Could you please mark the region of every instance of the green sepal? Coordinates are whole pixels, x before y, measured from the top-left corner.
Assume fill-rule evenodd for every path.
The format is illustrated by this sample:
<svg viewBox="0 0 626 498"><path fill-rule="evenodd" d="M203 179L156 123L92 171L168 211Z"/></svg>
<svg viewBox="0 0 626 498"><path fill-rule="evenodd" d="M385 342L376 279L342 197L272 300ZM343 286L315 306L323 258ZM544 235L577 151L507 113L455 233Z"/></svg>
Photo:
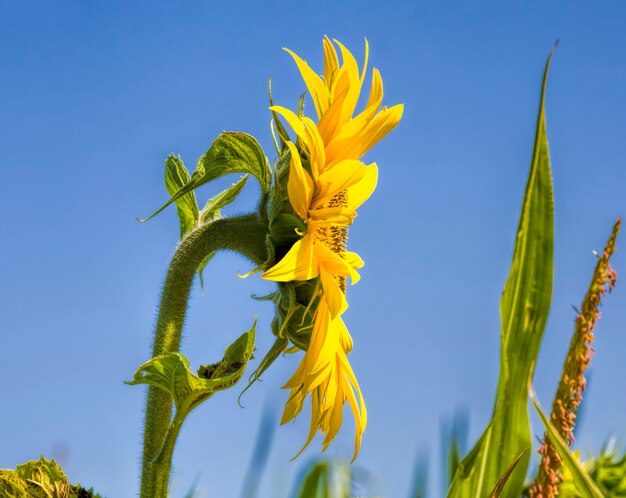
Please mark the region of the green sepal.
<svg viewBox="0 0 626 498"><path fill-rule="evenodd" d="M195 194L192 190L174 200L177 208L180 225L180 235L182 239L186 233L192 230L198 221L199 215L198 207ZM165 163L165 183L167 191L171 197L173 196L190 181L190 176L180 157L170 154Z"/></svg>
<svg viewBox="0 0 626 498"><path fill-rule="evenodd" d="M133 380L125 383L130 385L147 384L165 391L172 397L177 411L183 417L202 402L210 397L216 392L230 388L238 382L243 374L249 360L253 355L256 323L256 319L250 330L242 335L226 349L223 359L218 363L206 365L199 368L197 375L192 372L187 358L180 353L174 352L157 356L140 366L134 376Z"/></svg>
<svg viewBox="0 0 626 498"><path fill-rule="evenodd" d="M300 117L304 117L305 98L308 92L308 91L305 90L299 97L297 103L297 115Z"/></svg>
<svg viewBox="0 0 626 498"><path fill-rule="evenodd" d="M289 214L280 214L270 223L269 230L272 241L276 249L280 252L285 251L292 247L295 242L301 238L303 233L306 232L306 225L299 217Z"/></svg>
<svg viewBox="0 0 626 498"><path fill-rule="evenodd" d="M582 467L577 459L559 433L542 410L531 385L528 388L529 395L536 410L544 426L549 439L561 458L563 466L572 474L573 480L576 487L582 498L604 498L604 496L590 476Z"/></svg>
<svg viewBox="0 0 626 498"><path fill-rule="evenodd" d="M252 174L259 181L263 197L269 193L271 181L271 173L268 161L256 139L250 135L239 132L224 132L215 140L207 152L199 159L196 169L188 182L182 187L162 206L147 218L139 221L147 221L155 216L176 200L202 185L227 174L236 173Z"/></svg>
<svg viewBox="0 0 626 498"><path fill-rule="evenodd" d="M285 143L290 140L289 136L278 114L274 111L272 111L272 115L275 127L279 137L280 141L280 150L285 150ZM268 91L270 106L274 105L273 99L271 82L273 81L269 77L268 84ZM277 149L277 153L281 153L278 149L278 144L275 144Z"/></svg>

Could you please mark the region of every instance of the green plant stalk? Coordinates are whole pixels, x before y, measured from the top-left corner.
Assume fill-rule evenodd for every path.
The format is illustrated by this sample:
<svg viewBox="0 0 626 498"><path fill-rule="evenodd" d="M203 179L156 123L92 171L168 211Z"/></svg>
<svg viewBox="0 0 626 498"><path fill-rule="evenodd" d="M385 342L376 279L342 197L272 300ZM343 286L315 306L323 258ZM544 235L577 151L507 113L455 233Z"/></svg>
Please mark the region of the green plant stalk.
<svg viewBox="0 0 626 498"><path fill-rule="evenodd" d="M163 288L154 339L152 357L179 350L190 290L197 268L206 256L216 250L230 250L238 252L259 266L266 260L266 247L265 242L267 227L257 213L217 220L201 226L191 231L181 242L172 258ZM166 498L171 464L171 460L160 458L167 434L170 428L172 413L172 402L168 394L151 386L147 395L140 498Z"/></svg>

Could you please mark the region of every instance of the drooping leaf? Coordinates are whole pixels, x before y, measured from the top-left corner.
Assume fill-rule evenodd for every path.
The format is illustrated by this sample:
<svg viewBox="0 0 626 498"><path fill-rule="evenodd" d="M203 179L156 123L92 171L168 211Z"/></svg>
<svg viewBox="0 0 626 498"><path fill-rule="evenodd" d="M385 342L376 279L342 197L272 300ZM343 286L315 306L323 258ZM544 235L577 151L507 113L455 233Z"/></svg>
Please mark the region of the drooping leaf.
<svg viewBox="0 0 626 498"><path fill-rule="evenodd" d="M243 176L235 183L212 198L207 202L201 212L200 217L203 222L206 222L218 218L220 215L220 210L227 205L234 201L246 184L249 176L247 174Z"/></svg>
<svg viewBox="0 0 626 498"><path fill-rule="evenodd" d="M278 337L268 352L248 380L248 384L240 394L239 397L239 403L244 393L256 382L260 379L261 375L270 367L280 354L284 352L288 344L288 339L285 337Z"/></svg>
<svg viewBox="0 0 626 498"><path fill-rule="evenodd" d="M550 441L557 451L562 460L563 465L571 474L575 485L582 498L604 498L602 493L589 475L582 467L575 456L569 448L567 444L559 434L557 430L551 423L543 411L530 384L529 383L528 392L533 404L544 426Z"/></svg>
<svg viewBox="0 0 626 498"><path fill-rule="evenodd" d="M167 159L165 165L165 181L167 192L172 196L174 195L190 181L190 176L180 157L172 154ZM185 194L177 198L175 202L177 207L180 224L180 234L181 238L194 227L198 220L199 214L195 193L190 191Z"/></svg>
<svg viewBox="0 0 626 498"><path fill-rule="evenodd" d="M504 474L499 478L494 488L490 494L490 498L498 498L500 497L507 482L510 476L522 457L530 448L527 448L521 452L506 470Z"/></svg>
<svg viewBox="0 0 626 498"><path fill-rule="evenodd" d="M197 269L201 287L202 288L204 287L203 272L206 266L209 262L215 255L218 251L214 251L205 256L205 257L198 266L198 269Z"/></svg>
<svg viewBox="0 0 626 498"><path fill-rule="evenodd" d="M546 65L543 79L533 155L520 218L511 269L501 299L501 351L499 380L492 419L475 447L460 465L448 495L451 498L484 498L494 487L509 465L523 449L532 446L526 387L532 377L551 303L553 268L553 201L552 184L544 107L545 92L551 55ZM525 453L511 475L502 496L508 498L518 498L522 490L530 456Z"/></svg>
<svg viewBox="0 0 626 498"><path fill-rule="evenodd" d="M216 392L230 388L239 381L253 353L256 321L251 329L242 335L226 349L223 359L219 363L206 365L200 368L197 375L192 372L188 360L180 353L168 353L157 356L140 366L129 385L148 384L168 392L173 399L177 412L186 414Z"/></svg>
<svg viewBox="0 0 626 498"><path fill-rule="evenodd" d="M263 195L267 195L270 189L271 181L271 173L268 161L256 139L250 135L239 132L224 132L215 140L207 152L199 159L196 169L188 182L173 195L167 202L151 215L142 221L147 221L159 213L173 202L202 185L222 176L233 173L251 174L259 181Z"/></svg>

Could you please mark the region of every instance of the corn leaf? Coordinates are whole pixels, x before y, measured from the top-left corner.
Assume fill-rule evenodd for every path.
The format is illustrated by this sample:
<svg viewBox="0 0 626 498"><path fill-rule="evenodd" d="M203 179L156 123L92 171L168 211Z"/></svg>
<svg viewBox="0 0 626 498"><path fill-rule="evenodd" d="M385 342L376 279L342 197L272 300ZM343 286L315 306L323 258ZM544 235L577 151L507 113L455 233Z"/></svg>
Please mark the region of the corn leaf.
<svg viewBox="0 0 626 498"><path fill-rule="evenodd" d="M531 385L529 385L528 389L531 400L544 426L550 441L557 451L562 460L563 465L571 474L575 485L582 498L604 498L602 493L588 474L582 467L575 456L571 451L566 443L544 413L536 397Z"/></svg>
<svg viewBox="0 0 626 498"><path fill-rule="evenodd" d="M349 498L350 492L350 480L351 478L349 466L345 463L341 462L330 462L323 460L318 460L312 464L305 474L301 481L296 498Z"/></svg>
<svg viewBox="0 0 626 498"><path fill-rule="evenodd" d="M544 73L531 167L523 202L511 268L501 299L501 348L499 381L492 419L476 446L460 464L448 494L452 498L483 498L489 494L512 461L526 448L531 446L531 433L526 390L533 373L550 307L553 275L553 193L544 108L544 100L551 55L550 53ZM524 454L511 474L507 486L501 495L505 498L518 498L521 493L530 455Z"/></svg>
<svg viewBox="0 0 626 498"><path fill-rule="evenodd" d="M526 448L523 452L520 453L507 469L497 482L496 485L490 494L490 498L498 498L501 496L505 486L510 476L522 457L530 448Z"/></svg>

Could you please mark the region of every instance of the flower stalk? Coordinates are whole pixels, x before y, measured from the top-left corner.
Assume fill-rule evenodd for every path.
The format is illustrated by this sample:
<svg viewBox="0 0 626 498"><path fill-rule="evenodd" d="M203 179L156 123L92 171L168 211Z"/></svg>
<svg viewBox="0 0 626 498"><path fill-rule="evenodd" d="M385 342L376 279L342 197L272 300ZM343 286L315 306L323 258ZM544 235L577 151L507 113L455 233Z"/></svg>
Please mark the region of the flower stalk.
<svg viewBox="0 0 626 498"><path fill-rule="evenodd" d="M197 268L206 256L217 250L230 250L238 252L257 265L261 265L266 257L265 239L267 231L267 226L256 213L241 216L217 220L194 229L182 240L171 261L162 292L152 352L153 357L166 353L175 352L179 350L190 290ZM171 467L171 460L175 439L165 446L166 438L172 424L172 401L169 394L150 385L147 397L142 464L141 498L166 498ZM167 452L170 458L163 458Z"/></svg>

